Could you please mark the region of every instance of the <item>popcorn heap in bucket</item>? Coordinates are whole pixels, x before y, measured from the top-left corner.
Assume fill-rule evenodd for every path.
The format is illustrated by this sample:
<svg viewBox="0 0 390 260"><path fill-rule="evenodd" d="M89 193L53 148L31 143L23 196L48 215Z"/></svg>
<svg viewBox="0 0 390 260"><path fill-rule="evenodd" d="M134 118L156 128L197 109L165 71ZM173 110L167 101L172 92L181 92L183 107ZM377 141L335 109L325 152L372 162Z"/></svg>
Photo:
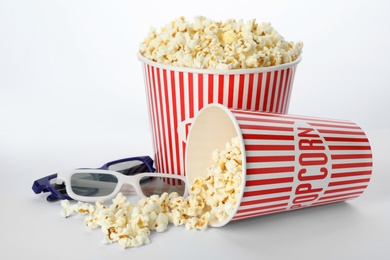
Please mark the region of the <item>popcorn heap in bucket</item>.
<svg viewBox="0 0 390 260"><path fill-rule="evenodd" d="M149 236L151 229L160 232L166 230L170 222L175 226L184 225L188 229L205 230L211 221L224 221L231 215L240 198L242 179L242 156L241 145L237 136L227 141L224 151L215 150L211 156L214 163L207 169L208 173L206 177L197 177L190 187L190 195L185 198L175 193L152 196L138 201L135 205L128 202L120 192L109 207L102 201L98 201L94 204L80 202L73 204L65 200L61 202L62 208L61 214L66 217L76 213L88 215L84 221L87 228L94 229L100 227L104 234L106 243L118 242L122 247L133 247L149 243ZM302 43L288 42L272 28L269 23L257 24L255 20L244 21L231 19L224 22L219 22L200 16L192 24L181 17L164 26L159 33L156 29L151 29L149 36L140 44L140 53L149 60L174 66L204 69L240 69L266 67L292 62L298 58L302 50Z"/></svg>
<svg viewBox="0 0 390 260"><path fill-rule="evenodd" d="M265 67L278 65L291 62L297 59L302 51L302 42L288 42L268 23L257 24L254 19L246 21L230 19L225 22L218 22L201 16L195 18L193 23L187 22L184 17L180 17L161 29L159 33L153 27L146 39L142 43L140 47L140 51L143 56L148 59L163 64L167 64L175 66L203 69L240 69Z"/></svg>

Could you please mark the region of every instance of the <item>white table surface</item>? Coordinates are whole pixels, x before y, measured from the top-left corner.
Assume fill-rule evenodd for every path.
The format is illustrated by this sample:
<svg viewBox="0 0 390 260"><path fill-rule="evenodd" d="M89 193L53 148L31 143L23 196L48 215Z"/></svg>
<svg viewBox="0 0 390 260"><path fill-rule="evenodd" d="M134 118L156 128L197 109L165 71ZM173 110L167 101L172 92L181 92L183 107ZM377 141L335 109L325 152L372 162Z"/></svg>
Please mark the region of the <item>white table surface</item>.
<svg viewBox="0 0 390 260"><path fill-rule="evenodd" d="M375 259L382 260L390 259L390 177L389 173L390 121L388 62L390 55L390 33L388 29L390 4L386 1L328 1L321 3L313 1L239 1L224 2L198 1L196 5L188 5L181 1L146 1L61 0L2 0L0 4L0 167L1 182L0 195L0 259L277 259ZM181 15L188 17L203 15L217 19L233 18L256 19L260 22L269 21L289 40L302 40L304 44L303 59L297 70L289 112L293 114L350 120L361 126L367 134L372 146L374 164L371 182L366 190L359 198L346 202L269 215L233 222L221 228L210 228L204 232L171 226L163 233L152 232L149 245L124 250L116 243L109 245L102 244L103 235L100 230L90 231L83 226L83 217L77 216L66 219L60 217L60 203L47 203L44 195L35 195L30 188L34 180L61 170L82 167L97 167L108 161L136 155L152 155L152 147L141 67L135 55L140 40L144 38L150 26L159 27Z"/></svg>

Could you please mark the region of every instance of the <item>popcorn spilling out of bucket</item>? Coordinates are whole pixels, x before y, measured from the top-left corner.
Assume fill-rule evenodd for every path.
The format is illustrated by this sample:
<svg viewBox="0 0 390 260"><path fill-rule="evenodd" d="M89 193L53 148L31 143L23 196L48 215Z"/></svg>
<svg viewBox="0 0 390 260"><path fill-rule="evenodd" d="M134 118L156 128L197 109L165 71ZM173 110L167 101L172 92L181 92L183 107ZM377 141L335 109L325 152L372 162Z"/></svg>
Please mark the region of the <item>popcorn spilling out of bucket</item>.
<svg viewBox="0 0 390 260"><path fill-rule="evenodd" d="M151 196L141 200L135 205L129 204L121 193L114 199L112 206L105 206L101 200L94 205L80 202L72 205L67 201L62 201L62 216L67 217L76 212L87 215L84 221L87 228L94 229L100 227L104 234L104 243L118 242L122 247L134 247L150 243L149 236L151 231L161 232L166 230L169 224L177 226L184 225L187 229L206 230L208 226L221 227L232 221L274 213L343 201L359 197L367 187L371 177L372 167L372 154L368 139L360 127L350 121L268 113L237 109L231 109L219 104L210 104L203 108L196 116L189 135L186 155L187 165L187 184L190 184L190 195L185 198L174 193Z"/></svg>

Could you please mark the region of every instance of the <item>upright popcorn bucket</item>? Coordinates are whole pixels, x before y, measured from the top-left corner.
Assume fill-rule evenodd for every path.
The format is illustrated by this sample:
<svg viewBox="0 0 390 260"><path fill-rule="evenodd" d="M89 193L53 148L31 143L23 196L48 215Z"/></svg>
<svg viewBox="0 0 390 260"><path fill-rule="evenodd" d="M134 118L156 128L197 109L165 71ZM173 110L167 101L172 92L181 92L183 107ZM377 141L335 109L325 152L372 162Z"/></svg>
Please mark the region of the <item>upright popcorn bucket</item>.
<svg viewBox="0 0 390 260"><path fill-rule="evenodd" d="M212 152L216 149L224 149L226 142L237 136L241 143L241 150L243 155L242 166L242 182L240 192L240 200L226 221L218 223L210 223L211 226L222 226L231 221L269 214L348 200L359 197L367 187L370 180L373 165L371 148L367 137L360 127L349 121L267 113L238 109L230 109L220 104L212 104L203 108L197 115L192 125L187 142L186 160L187 164L187 180L190 185L196 177L207 175L207 167L213 164L211 157Z"/></svg>
<svg viewBox="0 0 390 260"><path fill-rule="evenodd" d="M144 75L148 110L152 134L155 164L156 171L160 172L185 175L185 163L184 159L188 132L195 114L207 104L216 103L222 104L230 108L246 109L283 114L287 113L296 69L301 57L293 62L281 65L263 68L253 69L221 70L194 69L177 67L161 64L148 60L139 53L137 58L141 61Z"/></svg>

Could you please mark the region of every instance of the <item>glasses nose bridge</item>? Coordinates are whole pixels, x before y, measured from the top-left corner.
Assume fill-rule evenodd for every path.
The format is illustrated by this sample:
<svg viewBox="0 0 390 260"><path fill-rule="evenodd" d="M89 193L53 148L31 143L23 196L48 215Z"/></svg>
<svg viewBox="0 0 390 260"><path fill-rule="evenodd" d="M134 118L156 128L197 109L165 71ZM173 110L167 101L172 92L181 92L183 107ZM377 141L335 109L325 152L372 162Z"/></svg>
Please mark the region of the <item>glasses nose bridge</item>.
<svg viewBox="0 0 390 260"><path fill-rule="evenodd" d="M120 190L129 191L136 191L137 187L137 182L134 176L124 176L126 177L122 179Z"/></svg>

